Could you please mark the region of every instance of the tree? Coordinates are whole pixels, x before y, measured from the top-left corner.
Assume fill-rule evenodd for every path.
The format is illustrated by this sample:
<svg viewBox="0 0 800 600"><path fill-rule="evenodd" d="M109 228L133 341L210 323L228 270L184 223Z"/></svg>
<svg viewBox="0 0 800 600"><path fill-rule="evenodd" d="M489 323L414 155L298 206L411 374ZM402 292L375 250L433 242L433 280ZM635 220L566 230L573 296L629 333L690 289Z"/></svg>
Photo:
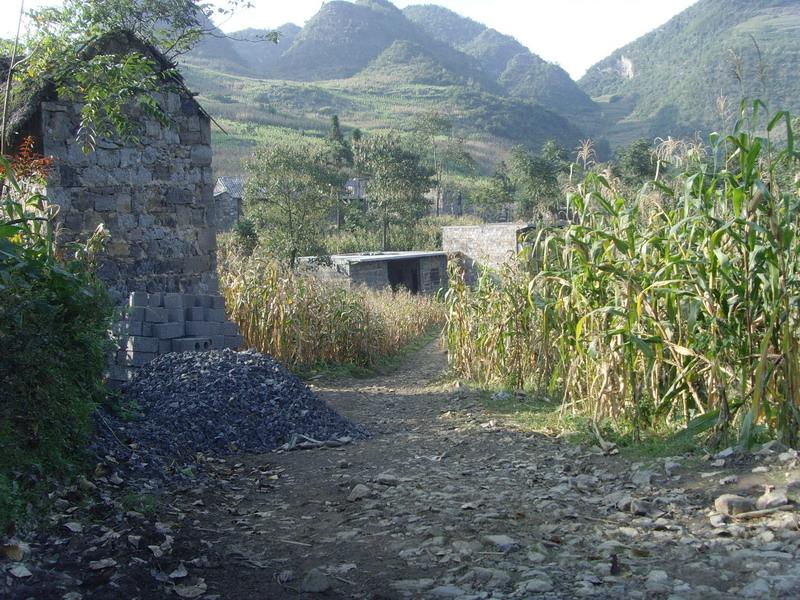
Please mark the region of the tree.
<svg viewBox="0 0 800 600"><path fill-rule="evenodd" d="M506 207L513 203L515 188L508 174L506 164L502 161L497 167L493 175L487 179L482 179L479 187L475 194L478 215L487 220L495 220L506 216Z"/></svg>
<svg viewBox="0 0 800 600"><path fill-rule="evenodd" d="M525 147L517 146L512 149L509 167L509 175L514 186L519 215L528 218L556 213L557 203L561 195L558 179L560 165L540 155L533 155Z"/></svg>
<svg viewBox="0 0 800 600"><path fill-rule="evenodd" d="M416 119L412 127L419 139L420 145L428 155L430 168L432 169L435 195L435 214L439 216L443 192L443 187L444 158L439 147L441 143L438 138L443 136L449 138L452 131L452 124L448 118L436 111L432 111Z"/></svg>
<svg viewBox="0 0 800 600"><path fill-rule="evenodd" d="M357 168L367 177L368 215L371 221L380 228L383 250L389 250L388 236L390 228L395 225L413 225L427 210L427 201L424 195L431 188L433 172L421 164L419 155L402 147L398 136L392 133L375 135L362 141L355 146L355 160Z"/></svg>
<svg viewBox="0 0 800 600"><path fill-rule="evenodd" d="M298 256L317 253L321 250L326 223L334 202L344 183L341 174L331 162L325 147L298 136L288 141L259 148L246 165L248 177L245 192L245 201L262 230L266 246L278 258L287 262L290 269L295 269Z"/></svg>
<svg viewBox="0 0 800 600"><path fill-rule="evenodd" d="M353 154L351 146L346 140L341 130L338 114L331 117L331 123L326 141L330 152L332 164L340 171L345 180L350 168L353 164ZM337 228L341 228L344 224L346 208L344 199L341 194L337 197L335 205Z"/></svg>
<svg viewBox="0 0 800 600"><path fill-rule="evenodd" d="M91 149L98 137L115 135L130 136L133 128L126 118L126 110L132 102L149 115L166 124L167 116L152 96L168 81L177 82L171 61L187 51L204 35L214 29L208 17L214 12L229 13L242 4L245 0L229 0L227 8L215 9L208 3L197 0L108 0L88 2L84 0L64 0L60 5L30 12L34 26L27 34L21 53L25 58L11 64L6 94L8 98L12 75L18 85L43 78L51 80L61 98L78 100L83 103L82 121L79 133L86 149ZM144 53L130 49L122 53L106 51L97 44L108 36L122 31L129 32L146 45L155 49L164 59L158 63ZM5 137L6 114L4 109L2 128ZM269 39L277 42L277 35L273 33Z"/></svg>
<svg viewBox="0 0 800 600"><path fill-rule="evenodd" d="M626 183L635 185L654 178L656 173L657 159L653 150L649 142L645 138L640 138L632 143L628 146L621 149L618 154L617 166L620 176Z"/></svg>

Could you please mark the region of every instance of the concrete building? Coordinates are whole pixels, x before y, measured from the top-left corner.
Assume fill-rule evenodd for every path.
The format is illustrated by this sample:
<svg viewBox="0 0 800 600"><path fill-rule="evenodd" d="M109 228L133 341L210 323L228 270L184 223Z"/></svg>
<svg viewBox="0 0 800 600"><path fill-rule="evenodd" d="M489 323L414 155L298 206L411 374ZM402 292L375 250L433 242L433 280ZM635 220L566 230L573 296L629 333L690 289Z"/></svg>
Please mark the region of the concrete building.
<svg viewBox="0 0 800 600"><path fill-rule="evenodd" d="M376 289L390 288L395 289L404 288L415 294L433 295L441 289L446 289L448 284L447 257L446 252L377 252L372 253L334 255L330 257L332 265L315 268L317 275L327 279L342 282L349 286L363 285Z"/></svg>
<svg viewBox="0 0 800 600"><path fill-rule="evenodd" d="M515 258L523 246L525 236L535 229L535 225L520 222L516 223L498 223L469 226L448 226L443 228L442 241L443 251L449 255L457 254L461 256L464 263L465 277L468 284L473 285L477 282L481 268L495 269Z"/></svg>

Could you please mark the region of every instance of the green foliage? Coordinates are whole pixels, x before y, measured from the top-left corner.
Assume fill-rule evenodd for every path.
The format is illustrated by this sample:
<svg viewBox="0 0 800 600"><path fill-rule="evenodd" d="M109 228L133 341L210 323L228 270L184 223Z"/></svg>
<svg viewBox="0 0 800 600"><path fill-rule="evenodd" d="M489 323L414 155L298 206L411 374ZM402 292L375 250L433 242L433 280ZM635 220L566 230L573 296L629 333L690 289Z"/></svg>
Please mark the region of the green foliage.
<svg viewBox="0 0 800 600"><path fill-rule="evenodd" d="M0 458L0 529L10 520L21 517L20 510L36 490L41 497L47 494L47 478L64 472L79 458L91 427L91 415L96 403L104 397L103 378L110 349L107 332L110 324L111 304L105 290L93 274L92 255L102 241L102 230L78 251L75 259L60 259L56 254L52 230L53 209L34 191L29 180L17 181L9 163L0 157L0 277Z"/></svg>
<svg viewBox="0 0 800 600"><path fill-rule="evenodd" d="M534 155L521 146L515 147L512 151L508 169L509 173L509 179L514 188L514 196L517 206L517 215L525 219L545 218L556 214L561 193L558 176L563 168L562 150L556 145L547 146L548 155ZM505 184L501 178L497 183Z"/></svg>
<svg viewBox="0 0 800 600"><path fill-rule="evenodd" d="M389 133L375 135L361 141L355 148L355 161L358 171L368 178L367 190L368 200L367 215L373 225L381 232L383 249L388 250L389 231L391 227L412 225L426 213L428 202L424 195L432 186L432 172L420 164L420 156L404 148L396 134Z"/></svg>
<svg viewBox="0 0 800 600"><path fill-rule="evenodd" d="M81 125L78 135L87 149L93 148L98 137L116 134L131 137L133 128L124 115L127 106L134 101L147 114L165 122L166 117L151 95L163 84L164 68L138 48L110 48L120 40L110 40L109 36L121 36L120 31L130 31L140 40L162 49L186 49L200 34L197 18L199 11L197 3L191 0L173 2L121 0L101 3L88 3L75 0L68 0L59 6L40 9L32 14L35 28L28 33L25 43L28 56L22 68L15 68L15 78L24 91L45 77L51 80L60 97L83 102ZM164 27L163 22L170 22L175 29Z"/></svg>
<svg viewBox="0 0 800 600"><path fill-rule="evenodd" d="M712 137L712 162L692 164L669 185L662 183L633 196L602 175L590 174L568 201L577 221L565 227L541 230L532 242L525 266L507 271L499 282L486 275L472 293L455 272L448 297L449 312L448 337L451 364L460 375L482 382L500 382L514 387L531 386L561 399L562 415L589 415L595 420L612 419L637 439L643 430L689 426L698 431L713 426L718 441L735 435L747 446L763 425L791 446L797 443L800 420L797 404L800 382L800 308L795 300L800 294L800 189L797 177L799 155L786 112L767 117L762 102L746 106L739 124L730 137ZM772 138L789 140L785 147L776 147Z"/></svg>
<svg viewBox="0 0 800 600"><path fill-rule="evenodd" d="M407 251L442 250L442 226L473 225L482 222L479 218L472 216L428 216L420 219L414 223L403 227L390 228L387 245L389 250L396 251ZM360 227L346 227L330 233L325 240L326 254L335 254L383 251L381 232Z"/></svg>
<svg viewBox="0 0 800 600"><path fill-rule="evenodd" d="M505 163L501 162L492 177L482 180L474 196L473 203L473 211L480 217L489 222L503 220L507 218L514 200L515 187L510 177Z"/></svg>
<svg viewBox="0 0 800 600"><path fill-rule="evenodd" d="M252 219L246 217L239 219L233 230L233 238L237 253L243 256L247 257L251 256L258 245L258 232L255 224Z"/></svg>
<svg viewBox="0 0 800 600"><path fill-rule="evenodd" d="M645 139L638 139L626 147L622 148L618 151L617 166L619 173L623 180L630 184L642 184L646 181L654 179L656 174L656 158L655 153L649 142Z"/></svg>
<svg viewBox="0 0 800 600"><path fill-rule="evenodd" d="M344 184L344 179L330 159L330 155L325 147L299 137L288 143L280 143L259 147L247 164L248 175L245 193L245 201L253 218L262 230L265 243L275 256L287 262L290 269L294 269L298 256L316 254L321 250L326 220Z"/></svg>

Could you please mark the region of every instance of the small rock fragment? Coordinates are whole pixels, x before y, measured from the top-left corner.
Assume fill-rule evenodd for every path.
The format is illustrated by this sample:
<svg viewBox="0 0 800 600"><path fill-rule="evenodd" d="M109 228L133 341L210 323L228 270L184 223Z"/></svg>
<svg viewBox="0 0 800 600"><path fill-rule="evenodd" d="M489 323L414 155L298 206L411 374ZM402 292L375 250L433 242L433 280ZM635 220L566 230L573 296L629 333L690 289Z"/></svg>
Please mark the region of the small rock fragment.
<svg viewBox="0 0 800 600"><path fill-rule="evenodd" d="M441 598L455 598L466 595L466 593L463 589L454 585L442 585L430 590L430 597Z"/></svg>
<svg viewBox="0 0 800 600"><path fill-rule="evenodd" d="M329 578L321 571L315 568L310 570L304 577L300 587L301 591L308 593L323 593L330 589L331 586Z"/></svg>
<svg viewBox="0 0 800 600"><path fill-rule="evenodd" d="M348 497L348 501L353 502L369 497L371 494L370 488L363 484L357 484L351 491Z"/></svg>
<svg viewBox="0 0 800 600"><path fill-rule="evenodd" d="M180 579L185 577L189 574L187 570L183 563L182 563L168 575L170 579Z"/></svg>
<svg viewBox="0 0 800 600"><path fill-rule="evenodd" d="M715 510L721 514L733 516L754 510L755 504L754 499L731 494L724 494L715 499Z"/></svg>
<svg viewBox="0 0 800 600"><path fill-rule="evenodd" d="M377 476L375 481L380 484L388 486L395 486L399 484L399 479L395 475L388 473L382 473Z"/></svg>
<svg viewBox="0 0 800 600"><path fill-rule="evenodd" d="M100 570L108 568L114 567L118 564L114 559L109 558L93 561L89 562L89 568L92 570Z"/></svg>
<svg viewBox="0 0 800 600"><path fill-rule="evenodd" d="M533 571L525 574L526 577L533 577L522 582L518 588L518 592L523 593L546 593L553 590L553 581L546 573L539 571Z"/></svg>
<svg viewBox="0 0 800 600"><path fill-rule="evenodd" d="M760 510L772 508L785 505L789 503L787 496L783 491L776 490L766 492L756 500L756 508Z"/></svg>
<svg viewBox="0 0 800 600"><path fill-rule="evenodd" d="M80 523L74 522L68 522L64 524L64 527L68 530L73 533L79 533L83 531L83 527Z"/></svg>
<svg viewBox="0 0 800 600"><path fill-rule="evenodd" d="M650 471L646 470L636 470L631 477L631 482L635 485L641 487L645 487L651 485L654 474Z"/></svg>
<svg viewBox="0 0 800 600"><path fill-rule="evenodd" d="M484 537L484 541L497 547L501 552L510 552L519 549L519 543L514 539L506 535L489 535Z"/></svg>
<svg viewBox="0 0 800 600"><path fill-rule="evenodd" d="M672 588L669 583L669 576L664 570L652 570L648 575L645 583L645 587L648 592L655 593L663 593L668 591Z"/></svg>
<svg viewBox="0 0 800 600"><path fill-rule="evenodd" d="M713 528L720 528L726 525L729 521L729 517L724 514L715 514L710 516L710 522Z"/></svg>
<svg viewBox="0 0 800 600"><path fill-rule="evenodd" d="M17 565L9 570L9 573L14 577L20 579L31 577L32 575L31 571L23 565Z"/></svg>

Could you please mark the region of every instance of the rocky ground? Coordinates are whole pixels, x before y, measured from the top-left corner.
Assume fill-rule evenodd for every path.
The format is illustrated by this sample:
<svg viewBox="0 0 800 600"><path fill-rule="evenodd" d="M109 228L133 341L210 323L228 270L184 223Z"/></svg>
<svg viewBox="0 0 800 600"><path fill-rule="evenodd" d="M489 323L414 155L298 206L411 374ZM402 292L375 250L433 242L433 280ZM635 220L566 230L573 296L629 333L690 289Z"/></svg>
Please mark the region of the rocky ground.
<svg viewBox="0 0 800 600"><path fill-rule="evenodd" d="M522 431L484 414L474 394L443 384L444 355L432 344L392 375L370 380L318 381L314 391L346 417L367 427L373 437L343 446L219 458L202 456L172 485L146 479L124 480L110 461L100 465L94 477L61 495L51 532L24 541L8 539L0 551L0 596L14 598L373 598L800 598L800 534L795 503L800 481L797 452L772 444L753 456L729 451L703 459L684 457L637 462Z"/></svg>

